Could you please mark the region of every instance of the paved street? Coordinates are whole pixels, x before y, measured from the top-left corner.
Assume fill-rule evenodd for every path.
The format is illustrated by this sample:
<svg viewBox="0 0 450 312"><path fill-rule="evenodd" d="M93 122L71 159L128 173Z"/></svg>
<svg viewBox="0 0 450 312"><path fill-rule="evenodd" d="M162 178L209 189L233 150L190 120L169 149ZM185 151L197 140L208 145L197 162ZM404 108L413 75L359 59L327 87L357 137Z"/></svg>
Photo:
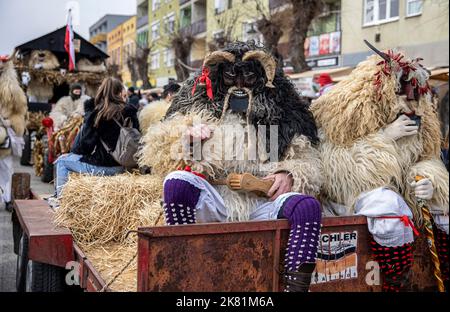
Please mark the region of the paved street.
<svg viewBox="0 0 450 312"><path fill-rule="evenodd" d="M3 206L0 205L0 292L8 292L15 291L15 276L16 256L13 252L12 230L11 223L11 214L5 210ZM39 194L45 195L53 193L53 185L51 184L42 183L39 178L34 175L34 172L32 167L21 166L18 159L14 162L15 172L26 172L31 174L31 187Z"/></svg>

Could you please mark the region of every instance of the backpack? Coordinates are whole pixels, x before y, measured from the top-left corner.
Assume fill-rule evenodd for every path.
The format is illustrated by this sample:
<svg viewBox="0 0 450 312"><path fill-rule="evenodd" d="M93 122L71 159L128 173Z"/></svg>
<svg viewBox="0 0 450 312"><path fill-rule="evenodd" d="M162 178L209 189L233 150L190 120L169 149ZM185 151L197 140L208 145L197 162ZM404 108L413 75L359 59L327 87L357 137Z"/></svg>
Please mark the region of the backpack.
<svg viewBox="0 0 450 312"><path fill-rule="evenodd" d="M106 150L113 158L117 163L126 168L133 168L137 167L137 163L134 156L138 150L141 133L137 129L133 128L131 124L131 120L127 118L123 127L115 118L114 120L120 128L119 136L114 150L111 150L101 138L100 139L103 146Z"/></svg>

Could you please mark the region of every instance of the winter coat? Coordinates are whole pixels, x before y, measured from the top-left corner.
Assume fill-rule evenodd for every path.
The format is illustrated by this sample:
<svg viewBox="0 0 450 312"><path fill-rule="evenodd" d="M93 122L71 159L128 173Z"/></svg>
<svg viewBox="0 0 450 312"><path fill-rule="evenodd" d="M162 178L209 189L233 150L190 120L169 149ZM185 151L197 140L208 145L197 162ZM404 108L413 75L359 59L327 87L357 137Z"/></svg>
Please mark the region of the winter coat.
<svg viewBox="0 0 450 312"><path fill-rule="evenodd" d="M108 167L120 166L107 151L102 144L101 140L112 150L114 150L117 143L120 131L119 125L113 120L101 120L97 128L94 126L97 113L93 99L89 99L84 103L85 117L80 136L72 148L72 152L76 154L82 155L81 161L92 165ZM139 124L137 116L137 108L127 104L122 113L122 117L116 118L119 123L123 124L126 118L130 118L134 128L139 129Z"/></svg>

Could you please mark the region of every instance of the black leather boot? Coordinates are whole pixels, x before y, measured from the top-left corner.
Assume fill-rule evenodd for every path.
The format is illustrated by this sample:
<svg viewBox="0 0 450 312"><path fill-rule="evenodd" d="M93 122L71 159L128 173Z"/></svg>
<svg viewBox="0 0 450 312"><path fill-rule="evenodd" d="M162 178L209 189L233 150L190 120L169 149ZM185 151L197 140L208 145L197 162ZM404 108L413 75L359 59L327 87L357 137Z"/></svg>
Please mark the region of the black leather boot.
<svg viewBox="0 0 450 312"><path fill-rule="evenodd" d="M308 292L311 281L312 274L315 268L316 264L314 263L305 263L300 266L299 271L287 271L285 274L285 286L286 284L285 292Z"/></svg>

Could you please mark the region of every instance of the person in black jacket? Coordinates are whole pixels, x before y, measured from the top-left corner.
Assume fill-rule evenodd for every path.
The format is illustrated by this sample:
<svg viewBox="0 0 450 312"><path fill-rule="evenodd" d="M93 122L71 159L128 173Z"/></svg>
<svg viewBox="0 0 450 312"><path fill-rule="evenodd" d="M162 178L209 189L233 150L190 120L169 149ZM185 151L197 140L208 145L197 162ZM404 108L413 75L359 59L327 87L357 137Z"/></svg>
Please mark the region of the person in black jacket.
<svg viewBox="0 0 450 312"><path fill-rule="evenodd" d="M105 149L104 143L110 151L115 149L118 139L120 131L120 125L125 125L125 122L131 121L134 128L139 129L139 125L137 117L137 106L126 104L126 91L120 81L114 78L106 78L102 83L94 99L87 100L84 104L85 112L85 117L82 129L77 137L72 148L71 153L60 156L56 162L56 197L60 197L62 188L67 181L70 172L87 173L97 175L103 175L107 176L122 173L124 170Z"/></svg>
<svg viewBox="0 0 450 312"><path fill-rule="evenodd" d="M139 95L135 93L135 89L134 87L130 87L128 90L127 94L128 96L128 104L132 105L133 106L138 107L139 105L140 96Z"/></svg>

